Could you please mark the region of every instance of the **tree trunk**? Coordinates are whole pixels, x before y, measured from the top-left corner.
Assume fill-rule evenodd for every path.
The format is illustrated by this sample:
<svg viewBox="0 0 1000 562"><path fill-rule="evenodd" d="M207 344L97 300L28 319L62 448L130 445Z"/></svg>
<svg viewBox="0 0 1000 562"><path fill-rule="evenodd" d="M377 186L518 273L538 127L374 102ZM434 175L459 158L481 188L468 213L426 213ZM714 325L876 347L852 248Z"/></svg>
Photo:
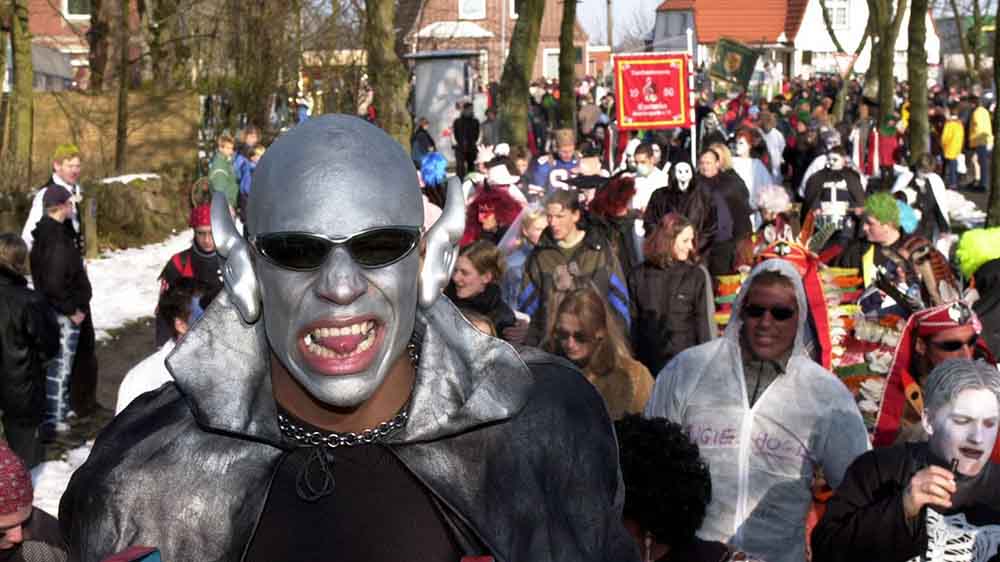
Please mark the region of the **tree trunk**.
<svg viewBox="0 0 1000 562"><path fill-rule="evenodd" d="M373 98L379 126L398 141L408 153L410 146L410 137L412 129L412 119L407 108L408 97L410 86L409 73L396 54L394 15L394 0L366 0L366 17L365 40L368 57L368 74L374 94Z"/></svg>
<svg viewBox="0 0 1000 562"><path fill-rule="evenodd" d="M109 55L110 30L108 14L107 13L110 0L91 0L91 12L90 27L87 34L87 38L89 46L89 69L88 88L93 91L100 91L104 89Z"/></svg>
<svg viewBox="0 0 1000 562"><path fill-rule="evenodd" d="M128 107L129 56L129 12L130 0L119 0L120 7L119 20L119 46L118 83L116 137L115 156L115 173L123 174L127 165L127 141Z"/></svg>
<svg viewBox="0 0 1000 562"><path fill-rule="evenodd" d="M517 0L517 12L519 16L511 36L509 53L504 65L499 91L498 124L500 137L512 145L527 146L528 109L529 85L537 52L542 18L545 7L545 0Z"/></svg>
<svg viewBox="0 0 1000 562"><path fill-rule="evenodd" d="M847 81L853 71L858 57L863 50L870 37L872 25L870 17L865 32L853 54L853 57L844 76L842 76L844 83L838 91L833 108L834 119L834 123L839 123L843 121L846 108L848 87L847 86ZM832 34L832 28L828 27L828 31Z"/></svg>
<svg viewBox="0 0 1000 562"><path fill-rule="evenodd" d="M929 123L927 54L925 45L926 37L926 16L929 6L929 0L911 0L910 18L908 28L908 46L907 77L909 85L910 112L908 133L910 146L911 164L918 162L922 155L929 152L929 141L930 127Z"/></svg>
<svg viewBox="0 0 1000 562"><path fill-rule="evenodd" d="M957 2L957 0L949 0L955 22L957 39L960 46L965 63L966 69L966 85L970 85L978 80L978 69L974 64L970 48L965 38L962 23L962 19Z"/></svg>
<svg viewBox="0 0 1000 562"><path fill-rule="evenodd" d="M9 23L10 3L4 0L0 0L0 88L2 88L2 84L7 71L6 63L7 59L7 46L8 32L4 30L10 29ZM3 100L2 92L0 92L0 157L2 157L6 139L7 125L7 116L6 105Z"/></svg>
<svg viewBox="0 0 1000 562"><path fill-rule="evenodd" d="M575 129L576 98L575 93L575 74L576 52L574 44L574 33L575 29L577 0L563 0L563 10L560 35L560 44L559 65L560 97L558 107L558 122L560 127L565 128Z"/></svg>
<svg viewBox="0 0 1000 562"><path fill-rule="evenodd" d="M886 126L894 111L895 78L893 73L894 67L895 45L906 8L907 0L898 0L894 2L887 0L868 0L869 11L872 16L873 39L877 37L878 45L876 62L878 79L879 127ZM892 10L895 3L895 11Z"/></svg>
<svg viewBox="0 0 1000 562"><path fill-rule="evenodd" d="M974 72L973 74L974 84L983 84L983 78L980 73L982 66L982 55L983 47L982 42L983 36L982 29L983 25L982 16L979 0L973 0L973 11L972 15L973 21L972 27L969 32L970 47L972 52L973 58Z"/></svg>
<svg viewBox="0 0 1000 562"><path fill-rule="evenodd" d="M994 227L1000 226L1000 142L994 142L991 162L989 194L987 208L987 226ZM996 140L1000 126L1000 104L998 104L994 111L992 122L994 136ZM994 91L1000 91L1000 71L997 64L993 64ZM1000 41L994 41L993 56L994 61L1000 61ZM1000 4L996 15L1000 18Z"/></svg>
<svg viewBox="0 0 1000 562"><path fill-rule="evenodd" d="M14 0L14 11L11 18L11 39L13 51L13 80L11 100L11 125L10 150L12 150L15 166L26 171L30 175L33 116L33 66L31 56L31 39L29 31L29 21L28 0Z"/></svg>

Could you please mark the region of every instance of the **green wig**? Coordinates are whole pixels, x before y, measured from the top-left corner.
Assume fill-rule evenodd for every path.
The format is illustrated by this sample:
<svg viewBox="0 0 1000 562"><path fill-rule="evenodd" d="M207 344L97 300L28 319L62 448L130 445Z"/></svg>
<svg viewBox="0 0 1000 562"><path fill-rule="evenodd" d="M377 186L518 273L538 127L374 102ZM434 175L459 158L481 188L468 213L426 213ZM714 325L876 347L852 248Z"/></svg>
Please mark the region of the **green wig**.
<svg viewBox="0 0 1000 562"><path fill-rule="evenodd" d="M955 256L963 276L969 280L984 263L1000 258L1000 227L986 229L982 228L966 231L961 237L956 250Z"/></svg>
<svg viewBox="0 0 1000 562"><path fill-rule="evenodd" d="M865 214L871 216L883 224L891 224L898 227L901 224L900 213L896 198L886 192L879 192L869 196L866 200L864 208Z"/></svg>
<svg viewBox="0 0 1000 562"><path fill-rule="evenodd" d="M80 150L75 144L70 143L59 145L55 150L52 157L52 161L60 163L70 159L75 158L80 156Z"/></svg>

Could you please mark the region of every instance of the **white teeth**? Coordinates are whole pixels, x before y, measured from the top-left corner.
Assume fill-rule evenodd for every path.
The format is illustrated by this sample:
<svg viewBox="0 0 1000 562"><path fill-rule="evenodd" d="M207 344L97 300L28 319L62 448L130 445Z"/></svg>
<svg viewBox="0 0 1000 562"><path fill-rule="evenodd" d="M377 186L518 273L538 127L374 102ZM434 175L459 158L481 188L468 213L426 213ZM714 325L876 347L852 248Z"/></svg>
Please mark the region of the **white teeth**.
<svg viewBox="0 0 1000 562"><path fill-rule="evenodd" d="M368 321L340 328L333 327L317 329L304 337L304 342L310 353L325 358L348 358L366 351L371 348L375 340L375 321ZM354 350L346 354L342 354L318 344L317 341L323 338L353 335L361 335L365 333L365 337Z"/></svg>

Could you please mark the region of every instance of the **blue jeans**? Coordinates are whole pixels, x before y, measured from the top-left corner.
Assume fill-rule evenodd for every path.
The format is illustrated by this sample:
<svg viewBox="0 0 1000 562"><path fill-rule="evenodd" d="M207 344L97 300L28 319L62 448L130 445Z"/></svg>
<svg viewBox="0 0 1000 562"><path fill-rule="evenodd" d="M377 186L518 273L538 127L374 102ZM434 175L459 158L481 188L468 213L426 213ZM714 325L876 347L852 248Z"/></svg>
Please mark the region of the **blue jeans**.
<svg viewBox="0 0 1000 562"><path fill-rule="evenodd" d="M991 150L986 146L982 145L976 147L975 150L977 159L980 169L980 182L978 187L984 189L988 189L990 185L990 162Z"/></svg>
<svg viewBox="0 0 1000 562"><path fill-rule="evenodd" d="M945 159L945 176L944 180L947 188L952 189L957 188L959 184L958 165L957 159Z"/></svg>
<svg viewBox="0 0 1000 562"><path fill-rule="evenodd" d="M46 378L46 406L43 421L43 425L53 429L57 423L65 421L67 414L70 409L69 395L70 385L70 377L73 367L80 335L80 327L73 323L69 317L57 313L57 319L60 331L60 349L55 359L49 365Z"/></svg>

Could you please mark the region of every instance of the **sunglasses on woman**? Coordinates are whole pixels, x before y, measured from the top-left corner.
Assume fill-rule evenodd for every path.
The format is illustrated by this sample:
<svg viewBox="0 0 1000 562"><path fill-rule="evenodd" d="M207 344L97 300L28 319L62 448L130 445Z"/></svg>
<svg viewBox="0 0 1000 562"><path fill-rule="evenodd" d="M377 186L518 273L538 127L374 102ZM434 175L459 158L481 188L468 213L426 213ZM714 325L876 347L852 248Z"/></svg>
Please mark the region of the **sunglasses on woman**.
<svg viewBox="0 0 1000 562"><path fill-rule="evenodd" d="M773 319L777 321L786 321L792 318L795 314L796 310L792 308L779 306L771 307L766 307L754 304L748 304L744 309L745 313L751 318L758 319L763 317L766 312L769 312Z"/></svg>
<svg viewBox="0 0 1000 562"><path fill-rule="evenodd" d="M946 352L953 352L960 351L964 346L974 350L979 337L977 333L967 340L957 340L931 341L930 343L939 349Z"/></svg>
<svg viewBox="0 0 1000 562"><path fill-rule="evenodd" d="M592 342L594 338L581 332L574 332L558 329L554 332L556 337L560 342L565 342L572 338L579 344L586 345Z"/></svg>
<svg viewBox="0 0 1000 562"><path fill-rule="evenodd" d="M261 256L278 267L298 271L312 271L321 267L333 249L338 246L344 246L353 259L360 267L371 269L389 266L406 257L417 245L420 239L421 231L420 227L394 226L369 229L345 238L333 238L319 234L303 232L279 232L250 236L249 242Z"/></svg>

